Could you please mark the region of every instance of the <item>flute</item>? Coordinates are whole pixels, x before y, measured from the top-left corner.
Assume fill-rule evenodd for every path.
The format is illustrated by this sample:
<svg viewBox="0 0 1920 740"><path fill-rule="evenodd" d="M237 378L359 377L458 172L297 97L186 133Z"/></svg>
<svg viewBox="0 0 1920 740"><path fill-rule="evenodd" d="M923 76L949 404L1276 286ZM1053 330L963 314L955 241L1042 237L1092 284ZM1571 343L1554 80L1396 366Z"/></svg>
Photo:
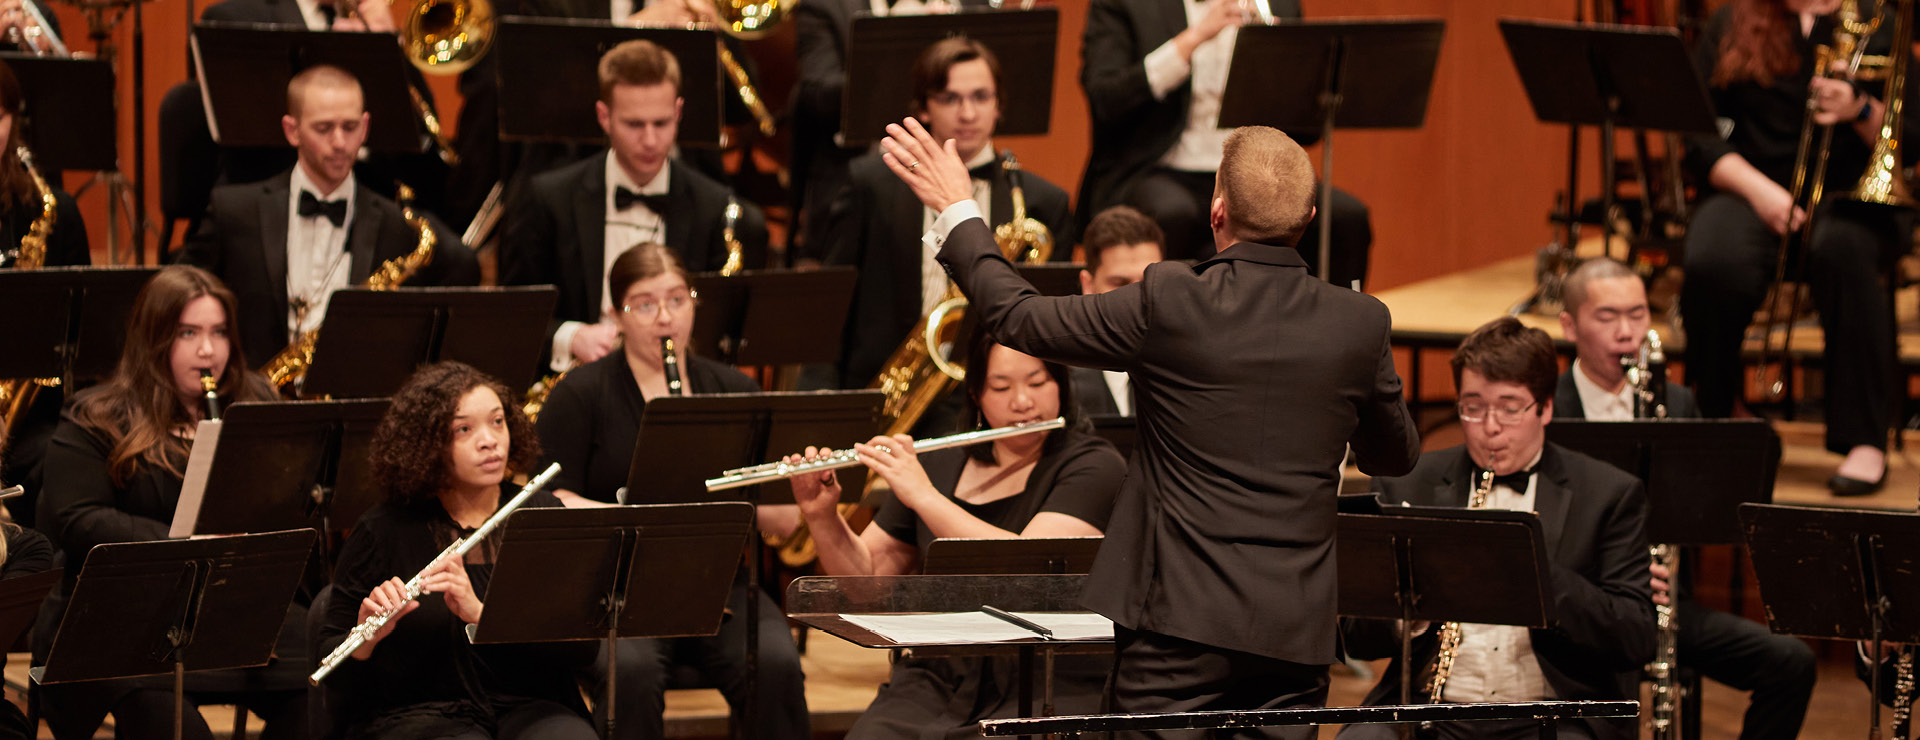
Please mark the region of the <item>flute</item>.
<svg viewBox="0 0 1920 740"><path fill-rule="evenodd" d="M199 381L204 393L206 408L206 420L220 420L219 402L217 394L218 381L213 377L210 369L202 368L199 372Z"/></svg>
<svg viewBox="0 0 1920 740"><path fill-rule="evenodd" d="M848 449L835 452L816 460L790 464L782 461L724 471L721 477L705 480L706 489L711 492L747 486L809 473L850 467L861 464L855 451ZM967 445L1064 428L1066 421L1061 416L1049 420L1025 423L1007 427L967 432L948 436L915 441L912 448L916 453Z"/></svg>
<svg viewBox="0 0 1920 740"><path fill-rule="evenodd" d="M530 481L522 490L470 535L456 540L429 562L428 566L409 580L404 587L405 599L393 609L369 617L351 630L344 641L320 662L318 669L310 675L310 683L316 685L368 641L393 618L405 604L422 594L424 580L439 562L452 558L463 558L467 552L484 540L506 517L523 504L561 471L561 465L554 463Z"/></svg>

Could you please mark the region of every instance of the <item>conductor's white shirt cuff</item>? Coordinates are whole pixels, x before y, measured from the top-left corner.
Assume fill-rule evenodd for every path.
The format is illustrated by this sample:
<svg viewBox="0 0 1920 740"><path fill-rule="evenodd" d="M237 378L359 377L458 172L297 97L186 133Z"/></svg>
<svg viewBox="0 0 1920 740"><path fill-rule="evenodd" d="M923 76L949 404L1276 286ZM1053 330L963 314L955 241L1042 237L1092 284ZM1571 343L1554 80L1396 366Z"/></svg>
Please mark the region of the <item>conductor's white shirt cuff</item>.
<svg viewBox="0 0 1920 740"><path fill-rule="evenodd" d="M980 207L977 202L970 198L956 202L941 212L923 236L923 243L930 254L937 254L954 228L966 220L982 218Z"/></svg>
<svg viewBox="0 0 1920 740"><path fill-rule="evenodd" d="M1145 72L1151 93L1156 100L1163 100L1174 89L1186 81L1191 76L1191 62L1183 58L1176 47L1174 41L1170 39L1148 54L1144 59Z"/></svg>
<svg viewBox="0 0 1920 740"><path fill-rule="evenodd" d="M571 353L571 343L576 333L589 325L578 321L566 321L557 329L552 338L550 367L553 372L566 372L576 364Z"/></svg>

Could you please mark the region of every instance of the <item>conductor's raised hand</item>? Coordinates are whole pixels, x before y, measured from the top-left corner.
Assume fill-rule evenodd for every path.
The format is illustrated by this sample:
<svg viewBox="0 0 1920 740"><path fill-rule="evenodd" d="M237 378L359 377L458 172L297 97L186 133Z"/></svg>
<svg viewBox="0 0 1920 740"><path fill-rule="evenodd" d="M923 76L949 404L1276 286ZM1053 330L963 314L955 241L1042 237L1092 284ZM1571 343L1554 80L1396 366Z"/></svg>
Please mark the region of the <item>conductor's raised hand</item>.
<svg viewBox="0 0 1920 740"><path fill-rule="evenodd" d="M368 618L399 608L390 619L352 654L355 659L364 660L370 657L376 644L392 632L401 618L418 608L418 602L406 597L405 583L396 577L375 586L361 603L357 614L359 623L364 623Z"/></svg>
<svg viewBox="0 0 1920 740"><path fill-rule="evenodd" d="M422 584L425 592L441 594L450 612L465 623L472 624L479 622L483 608L483 603L474 592L463 562L460 558L444 558L434 562Z"/></svg>
<svg viewBox="0 0 1920 740"><path fill-rule="evenodd" d="M792 476L788 479L796 502L803 516L808 518L824 515L837 516L836 508L842 492L834 471L824 470ZM789 455L782 460L790 465L817 460L829 456L833 450L809 445L803 454Z"/></svg>
<svg viewBox="0 0 1920 740"><path fill-rule="evenodd" d="M972 198L971 176L959 155L954 141L936 142L916 118L908 117L900 124L888 124L888 135L882 141L883 161L914 193L928 207L939 213L955 203Z"/></svg>

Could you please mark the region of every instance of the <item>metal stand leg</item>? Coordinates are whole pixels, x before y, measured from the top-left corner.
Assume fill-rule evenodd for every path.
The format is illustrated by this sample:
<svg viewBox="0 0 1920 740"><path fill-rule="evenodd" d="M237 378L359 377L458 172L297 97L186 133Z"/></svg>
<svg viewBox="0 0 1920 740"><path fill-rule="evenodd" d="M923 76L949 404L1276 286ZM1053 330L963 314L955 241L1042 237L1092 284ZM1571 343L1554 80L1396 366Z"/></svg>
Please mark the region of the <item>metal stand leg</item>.
<svg viewBox="0 0 1920 740"><path fill-rule="evenodd" d="M173 736L174 740L183 740L185 707L184 694L184 677L185 671L183 661L176 658L174 666L173 697L174 701Z"/></svg>

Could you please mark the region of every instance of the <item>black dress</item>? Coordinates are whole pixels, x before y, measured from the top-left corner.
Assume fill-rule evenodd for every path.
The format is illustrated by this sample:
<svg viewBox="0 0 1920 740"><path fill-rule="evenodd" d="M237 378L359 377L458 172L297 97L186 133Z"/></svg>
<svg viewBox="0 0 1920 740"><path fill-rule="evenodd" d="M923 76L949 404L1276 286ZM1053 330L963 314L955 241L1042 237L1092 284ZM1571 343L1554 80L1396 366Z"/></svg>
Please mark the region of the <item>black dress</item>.
<svg viewBox="0 0 1920 740"><path fill-rule="evenodd" d="M49 541L37 531L14 525L0 525L4 529L7 551L4 566L0 566L0 581L43 572L54 567L55 550ZM10 702L0 702L0 740L25 740L36 735L19 707ZM0 658L0 666L4 666L4 658Z"/></svg>
<svg viewBox="0 0 1920 740"><path fill-rule="evenodd" d="M7 504L16 522L27 527L35 526L35 508L43 483L43 464L49 440L59 421L64 395L61 388L40 388L0 453L0 481L24 486L25 494ZM86 266L90 264L90 253L84 221L72 197L55 187L56 219L47 244L45 267ZM29 231L32 221L41 215L41 203L36 198L21 201L0 214L0 252L13 250ZM0 266L10 266L10 258L0 256Z"/></svg>
<svg viewBox="0 0 1920 740"><path fill-rule="evenodd" d="M979 720L1017 716L1016 662L1003 657L982 658L909 658L895 663L888 681L848 733L849 740L977 738ZM1068 514L1104 531L1125 473L1125 463L1109 443L1089 433L1068 430L1057 448L1042 455L1018 495L978 505L955 500L964 510L986 522L1017 533L1039 512ZM1105 680L1113 662L1109 655L1079 655L1056 658L1056 714L1087 714L1100 712ZM915 511L891 498L880 505L872 524L896 539L913 544L923 552L935 537ZM964 467L967 452L949 448L921 455L920 460L935 488L951 499Z"/></svg>
<svg viewBox="0 0 1920 740"><path fill-rule="evenodd" d="M585 737L593 735L573 675L595 655L594 643L558 643L474 646L465 638L465 623L454 616L438 593L420 596L418 608L397 622L392 633L376 645L369 660L346 660L326 681L328 711L335 728L350 738L417 738L463 736L512 737L504 726L520 726L530 714ZM472 534L452 520L437 500L406 506L383 502L361 518L341 550L318 648L322 654L333 651L358 622L358 607L375 586L392 578L408 579L425 568L455 538ZM470 550L465 565L475 593L485 597L492 567L492 541ZM561 505L550 493L536 493L523 508L553 507ZM502 490L502 504L513 494Z"/></svg>

